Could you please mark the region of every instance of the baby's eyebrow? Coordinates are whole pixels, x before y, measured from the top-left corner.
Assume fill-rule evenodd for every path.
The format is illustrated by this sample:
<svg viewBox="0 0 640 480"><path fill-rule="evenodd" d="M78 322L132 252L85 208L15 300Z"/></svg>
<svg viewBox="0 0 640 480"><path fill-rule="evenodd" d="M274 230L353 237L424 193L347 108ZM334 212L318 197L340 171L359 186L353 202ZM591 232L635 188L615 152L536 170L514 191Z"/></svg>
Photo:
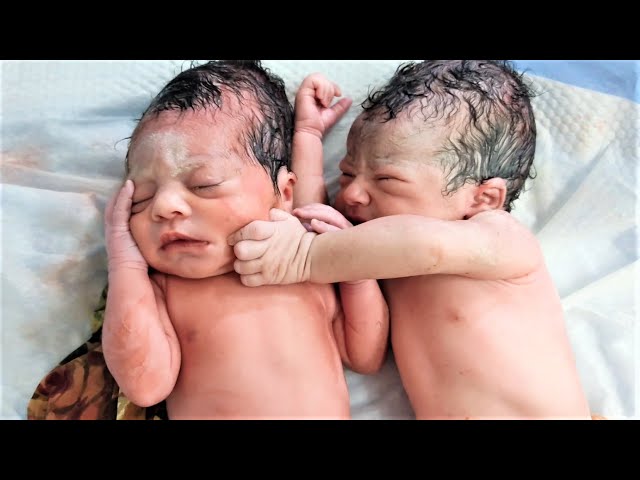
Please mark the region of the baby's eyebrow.
<svg viewBox="0 0 640 480"><path fill-rule="evenodd" d="M375 168L378 168L390 165L393 165L399 163L390 156L381 156L379 157L375 157L371 158L370 165Z"/></svg>
<svg viewBox="0 0 640 480"><path fill-rule="evenodd" d="M406 158L403 158L396 155L390 154L382 154L370 157L367 162L368 166L371 170L376 170L389 167L405 167L413 164L414 162Z"/></svg>
<svg viewBox="0 0 640 480"><path fill-rule="evenodd" d="M126 178L131 180L140 179L144 177L146 173L145 170L148 170L148 166L141 167L138 163L134 163L133 165L129 164L129 166Z"/></svg>
<svg viewBox="0 0 640 480"><path fill-rule="evenodd" d="M193 161L191 162L185 163L181 165L177 165L173 168L172 172L172 176L177 176L186 172L192 172L206 165L208 163L204 161Z"/></svg>

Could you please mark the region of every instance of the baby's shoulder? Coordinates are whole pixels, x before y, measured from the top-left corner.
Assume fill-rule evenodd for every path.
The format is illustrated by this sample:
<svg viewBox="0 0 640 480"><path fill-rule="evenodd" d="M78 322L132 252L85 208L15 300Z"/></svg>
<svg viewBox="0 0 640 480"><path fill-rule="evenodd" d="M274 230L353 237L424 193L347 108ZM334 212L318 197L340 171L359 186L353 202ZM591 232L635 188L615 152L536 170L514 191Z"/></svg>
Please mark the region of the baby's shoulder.
<svg viewBox="0 0 640 480"><path fill-rule="evenodd" d="M496 224L517 225L523 228L528 230L525 225L521 222L509 212L502 210L491 209L477 213L469 219L474 222L489 223Z"/></svg>
<svg viewBox="0 0 640 480"><path fill-rule="evenodd" d="M520 238L524 240L529 240L534 244L538 243L534 233L522 222L515 217L510 213L503 210L488 210L475 215L467 221L481 225L489 230L500 232L504 232L504 234L514 238Z"/></svg>

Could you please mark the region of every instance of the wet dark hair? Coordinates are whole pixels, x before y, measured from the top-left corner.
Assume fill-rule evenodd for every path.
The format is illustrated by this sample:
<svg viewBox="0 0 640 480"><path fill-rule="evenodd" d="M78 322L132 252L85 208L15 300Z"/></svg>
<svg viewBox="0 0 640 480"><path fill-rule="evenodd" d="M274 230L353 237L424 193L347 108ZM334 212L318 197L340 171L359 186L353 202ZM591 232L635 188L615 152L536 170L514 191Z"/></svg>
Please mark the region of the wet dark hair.
<svg viewBox="0 0 640 480"><path fill-rule="evenodd" d="M460 60L448 61L428 60L419 63L411 62L401 65L390 80L380 89L370 94L363 104L363 121L381 120L389 121L405 113L413 119L418 112L423 115L425 123L433 121L452 126L455 131L438 152L438 158L441 162L448 180L444 193L452 193L466 183L473 182L478 185L491 178L498 177L505 179L507 188L504 210L511 211L528 178L535 178L535 171L531 171L535 152L536 130L534 115L530 100L534 95L533 89L523 81L523 76L507 61L473 60Z"/></svg>
<svg viewBox="0 0 640 480"><path fill-rule="evenodd" d="M242 104L252 101L245 117L249 123L243 135L249 156L263 166L273 182L274 189L278 194L277 179L278 171L282 165L290 169L291 148L293 132L293 108L287 97L283 80L262 66L260 61L249 61L217 60L198 65L194 64L180 73L167 83L151 102L142 115L130 139L129 148L135 140L141 125L144 121L165 111L218 110L223 107L223 94L231 94ZM126 167L128 173L129 168L127 152Z"/></svg>

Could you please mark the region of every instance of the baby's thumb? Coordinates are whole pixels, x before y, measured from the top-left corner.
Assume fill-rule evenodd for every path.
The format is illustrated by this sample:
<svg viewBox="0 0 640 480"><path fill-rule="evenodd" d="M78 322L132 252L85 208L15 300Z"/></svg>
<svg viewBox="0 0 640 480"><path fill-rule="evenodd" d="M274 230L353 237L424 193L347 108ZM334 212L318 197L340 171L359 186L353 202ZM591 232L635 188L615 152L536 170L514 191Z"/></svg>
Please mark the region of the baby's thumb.
<svg viewBox="0 0 640 480"><path fill-rule="evenodd" d="M270 220L275 221L283 221L288 219L291 215L284 211L279 209L274 208L270 210Z"/></svg>

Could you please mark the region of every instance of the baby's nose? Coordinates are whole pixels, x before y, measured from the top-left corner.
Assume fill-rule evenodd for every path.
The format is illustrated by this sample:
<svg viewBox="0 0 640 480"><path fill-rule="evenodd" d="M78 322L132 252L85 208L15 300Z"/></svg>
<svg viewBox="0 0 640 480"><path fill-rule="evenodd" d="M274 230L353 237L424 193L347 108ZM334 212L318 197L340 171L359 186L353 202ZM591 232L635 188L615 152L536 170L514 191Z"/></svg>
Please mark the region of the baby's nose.
<svg viewBox="0 0 640 480"><path fill-rule="evenodd" d="M347 186L342 191L342 198L345 204L350 206L359 205L368 205L370 201L370 197L365 187L359 181L354 180Z"/></svg>
<svg viewBox="0 0 640 480"><path fill-rule="evenodd" d="M172 219L177 216L187 216L191 215L191 208L188 202L179 190L179 189L172 188L158 191L154 200L152 214L154 220L158 221L164 219Z"/></svg>

